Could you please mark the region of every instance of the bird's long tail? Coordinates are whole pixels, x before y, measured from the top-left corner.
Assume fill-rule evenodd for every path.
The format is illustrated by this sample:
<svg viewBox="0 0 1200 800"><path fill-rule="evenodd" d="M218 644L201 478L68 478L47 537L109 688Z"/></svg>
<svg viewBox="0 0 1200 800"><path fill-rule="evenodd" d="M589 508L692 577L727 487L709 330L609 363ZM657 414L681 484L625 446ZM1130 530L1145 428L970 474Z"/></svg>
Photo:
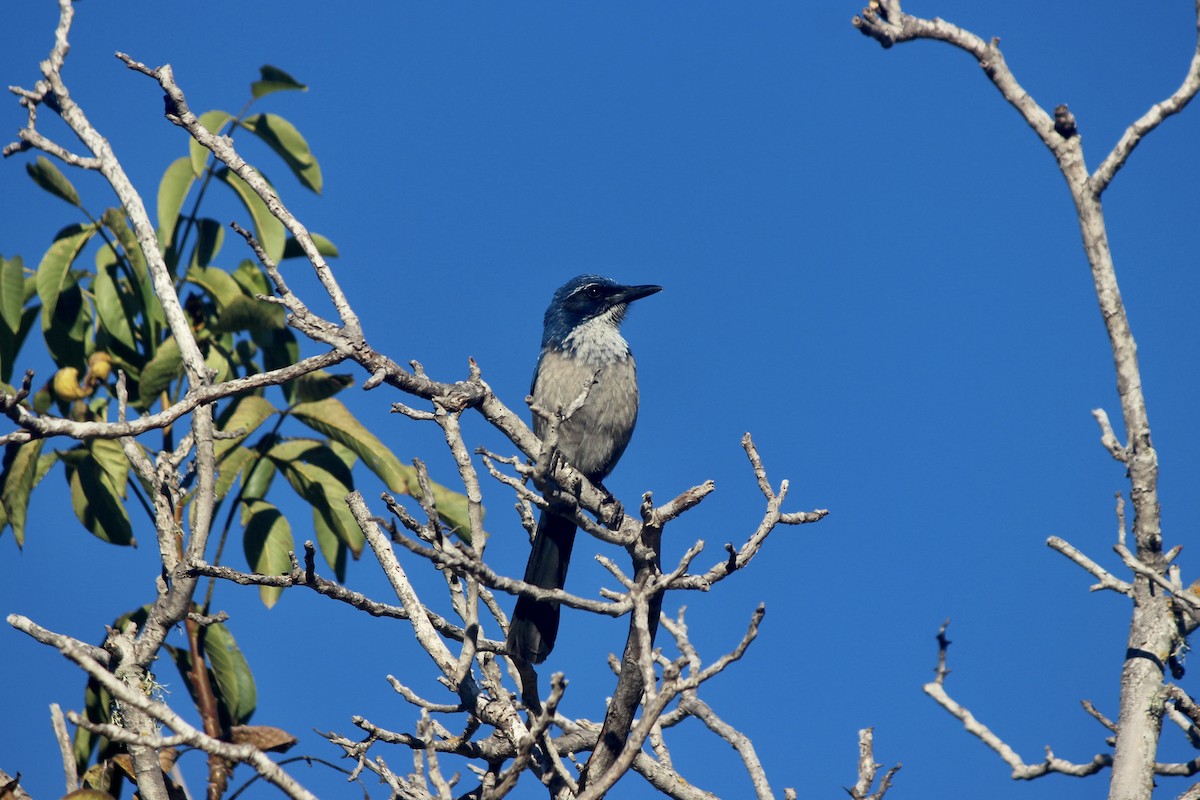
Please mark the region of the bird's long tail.
<svg viewBox="0 0 1200 800"><path fill-rule="evenodd" d="M524 582L543 588L560 590L564 586L577 527L572 521L545 511L539 520L524 578ZM535 600L524 595L518 599L510 624L507 639L507 649L512 654L534 664L543 662L554 647L560 620L559 602Z"/></svg>

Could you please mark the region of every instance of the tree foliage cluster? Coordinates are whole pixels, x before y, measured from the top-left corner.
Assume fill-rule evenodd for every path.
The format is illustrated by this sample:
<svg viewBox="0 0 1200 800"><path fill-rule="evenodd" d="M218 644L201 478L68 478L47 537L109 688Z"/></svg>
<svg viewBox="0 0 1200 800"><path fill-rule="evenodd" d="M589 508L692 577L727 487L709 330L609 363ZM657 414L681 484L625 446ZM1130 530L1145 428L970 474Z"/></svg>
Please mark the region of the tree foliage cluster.
<svg viewBox="0 0 1200 800"><path fill-rule="evenodd" d="M0 259L0 390L15 398L14 369L40 344L54 366L52 378L34 391L25 385L25 405L33 412L81 422L114 420L120 406L146 416L178 406L188 386L179 346L168 327L144 255L122 206L90 210L66 174L41 154L25 165L34 184L70 205L79 219L60 229L35 267L27 267L20 255ZM361 557L365 538L343 500L355 487L355 468L371 470L394 494L420 494L415 467L405 464L335 396L354 383L351 375L315 370L272 387L239 393L222 403L217 418L215 510L226 508L217 553L230 537L239 542L251 571L266 575L286 574L297 547L291 524L272 493L289 490L311 509L311 530L321 556L339 581L344 580L349 560ZM158 187L156 236L175 291L180 295L213 383L224 383L297 363L301 344L287 325L285 308L263 301L273 290L263 266L226 248L226 225L203 213L209 189L230 191L252 223L255 236L275 264L305 256L258 195L193 139L188 152L166 167ZM45 478L66 480L74 512L85 531L114 546L136 545L135 531L154 527L153 486L133 469L115 438L84 438L68 448L53 448L41 437L6 444L0 478L0 536L9 531L21 548L28 532L45 535L26 518L32 493ZM256 708L256 681L227 623L214 620L199 628L190 648L166 647L191 698L200 698L196 665L202 664L225 730L248 724ZM321 193L321 167L304 137L289 120L270 112L248 113L259 101L278 91L304 91L307 87L279 68L266 64L239 114L216 109L200 115L201 124L218 136L252 135L267 145L303 188ZM123 747L80 727L75 734L74 755L86 785L117 791ZM466 529L465 497L428 481L449 530ZM116 703L95 679L88 681L83 701L89 721L111 724ZM178 423L160 428L156 452L190 446ZM134 609L112 621L113 628L143 624L149 608ZM324 236L311 235L323 256L337 257L337 247ZM284 589L260 586L262 603L273 606ZM183 530L190 498L183 495L175 522ZM212 592L194 610L208 617ZM152 458L151 442L136 445Z"/></svg>

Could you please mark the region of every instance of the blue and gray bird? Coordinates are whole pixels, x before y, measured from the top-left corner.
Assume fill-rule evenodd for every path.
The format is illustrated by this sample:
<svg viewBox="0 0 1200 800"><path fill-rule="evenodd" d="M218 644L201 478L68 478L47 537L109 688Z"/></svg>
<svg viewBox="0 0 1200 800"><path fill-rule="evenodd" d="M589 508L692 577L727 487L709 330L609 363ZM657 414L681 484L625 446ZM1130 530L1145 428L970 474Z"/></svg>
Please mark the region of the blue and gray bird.
<svg viewBox="0 0 1200 800"><path fill-rule="evenodd" d="M639 399L634 358L619 329L629 303L660 291L660 285L621 285L611 279L595 275L581 275L569 281L557 290L545 314L541 354L533 379L531 394L535 403L550 413L569 407L592 383L584 404L559 425L557 452L596 485L609 475L629 443L637 419ZM577 527L573 521L544 510L539 520L524 578L525 582L546 589L563 589ZM508 652L530 663L542 663L553 649L559 625L559 603L520 596L515 607L507 639ZM532 430L543 439L547 422L535 414Z"/></svg>

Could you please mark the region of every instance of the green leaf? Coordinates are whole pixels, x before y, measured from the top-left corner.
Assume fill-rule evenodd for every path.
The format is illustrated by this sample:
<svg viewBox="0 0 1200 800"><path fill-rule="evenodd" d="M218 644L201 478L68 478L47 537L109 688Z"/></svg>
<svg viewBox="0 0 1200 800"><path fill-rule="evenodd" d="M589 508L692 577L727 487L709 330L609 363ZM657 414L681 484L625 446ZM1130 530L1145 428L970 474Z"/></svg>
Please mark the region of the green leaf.
<svg viewBox="0 0 1200 800"><path fill-rule="evenodd" d="M318 401L298 404L292 408L292 416L317 431L346 446L362 459L369 469L381 478L392 492L412 495L418 498L420 494L415 468L402 465L394 454L379 439L360 423L336 397ZM467 498L431 480L432 489L440 518L459 536L469 542L471 537L467 512Z"/></svg>
<svg viewBox="0 0 1200 800"><path fill-rule="evenodd" d="M319 253L327 258L338 257L340 254L337 247L328 239L320 234L309 233ZM296 240L289 236L285 245L283 256L284 260L292 258L304 258L305 254Z"/></svg>
<svg viewBox="0 0 1200 800"><path fill-rule="evenodd" d="M263 351L263 370L270 370L282 368L296 363L299 359L299 344L293 331L289 328L273 330L260 331L251 331L252 338Z"/></svg>
<svg viewBox="0 0 1200 800"><path fill-rule="evenodd" d="M187 273L187 279L207 291L217 303L216 330L224 332L229 332L262 329L274 329L286 325L286 312L281 308L246 294L244 286L226 271L210 267L193 266Z"/></svg>
<svg viewBox="0 0 1200 800"><path fill-rule="evenodd" d="M129 225L126 215L121 209L108 208L101 217L102 223L113 233L120 246L120 255L132 271L132 279L135 284L136 297L131 299L130 307L134 317L141 316L143 320L142 338L145 343L157 341L165 325L165 316L153 286L153 282L148 269L146 258L136 237Z"/></svg>
<svg viewBox="0 0 1200 800"><path fill-rule="evenodd" d="M232 365L226 352L214 344L210 344L205 359L206 368L213 373L213 383L221 383L232 377Z"/></svg>
<svg viewBox="0 0 1200 800"><path fill-rule="evenodd" d="M313 506L314 511L343 543L348 545L356 558L361 554L365 538L344 500L353 489L353 479L349 464L332 448L314 440L293 439L278 444L267 453L269 457L301 497ZM335 559L330 559L330 565L336 568Z"/></svg>
<svg viewBox="0 0 1200 800"><path fill-rule="evenodd" d="M81 202L77 192L71 183L55 165L43 156L38 156L35 163L26 163L27 172L37 185L54 195L77 207L82 208Z"/></svg>
<svg viewBox="0 0 1200 800"><path fill-rule="evenodd" d="M257 263L244 259L232 273L233 278L247 295L253 297L258 294L269 296L273 294L272 288L268 279L261 267Z"/></svg>
<svg viewBox="0 0 1200 800"><path fill-rule="evenodd" d="M154 356L143 368L140 376L139 389L139 396L148 403L158 394L167 388L172 382L183 374L183 363L178 345L172 337L162 342Z"/></svg>
<svg viewBox="0 0 1200 800"><path fill-rule="evenodd" d="M236 341L233 353L233 358L235 365L241 367L247 375L257 373L261 371L257 364L254 360L258 352L257 346L248 339L240 338Z"/></svg>
<svg viewBox="0 0 1200 800"><path fill-rule="evenodd" d="M294 333L290 328L266 330L250 330L251 339L262 349L263 363L263 370L268 371L284 367L296 363L299 359L299 346ZM289 382L282 387L286 397L290 402L294 393L294 382Z"/></svg>
<svg viewBox="0 0 1200 800"><path fill-rule="evenodd" d="M242 516L244 531L243 543L248 564L254 573L266 575L278 575L287 574L291 568L289 552L296 550L288 521L274 505L263 500L253 500L244 504ZM284 591L278 587L260 586L260 597L265 606L272 607Z"/></svg>
<svg viewBox="0 0 1200 800"><path fill-rule="evenodd" d="M263 201L242 179L225 167L216 173L217 178L231 187L242 201L253 221L256 237L268 256L273 262L278 263L282 257L286 234L283 224L272 214Z"/></svg>
<svg viewBox="0 0 1200 800"><path fill-rule="evenodd" d="M349 374L331 374L322 369L303 375L295 380L295 397L298 401L305 402L318 401L331 397L346 388L354 384L354 377Z"/></svg>
<svg viewBox="0 0 1200 800"><path fill-rule="evenodd" d="M282 158L300 182L308 188L319 194L322 189L322 178L319 165L312 153L307 142L293 124L278 115L261 113L246 118L241 122L242 126L256 135Z"/></svg>
<svg viewBox="0 0 1200 800"><path fill-rule="evenodd" d="M78 273L72 272L68 277L66 285L62 286L52 313L47 315L42 308L44 342L55 363L60 366L82 366L87 358L85 340L91 331L92 305L86 302L81 288L78 284Z"/></svg>
<svg viewBox="0 0 1200 800"><path fill-rule="evenodd" d="M59 460L57 452L52 452L41 456L38 460L37 468L34 480L34 489L38 485L53 466Z"/></svg>
<svg viewBox="0 0 1200 800"><path fill-rule="evenodd" d="M76 463L67 468L72 504L77 517L88 531L102 540L113 544L137 546L127 512L108 476L98 463L90 457L73 459Z"/></svg>
<svg viewBox="0 0 1200 800"><path fill-rule="evenodd" d="M355 453L395 492L409 494L408 480L409 474L396 457L379 439L357 420L341 401L334 398L327 398L323 400L296 404L292 410L292 416L315 430L348 447Z"/></svg>
<svg viewBox="0 0 1200 800"><path fill-rule="evenodd" d="M341 524L335 528L339 538L349 549L356 560L360 557L365 545L365 535L351 513L343 495L336 498L336 511ZM346 476L352 476L352 469L358 458L356 454L346 446L334 441L330 441L328 447L334 458L341 462L341 468ZM337 559L329 560L331 566L337 569Z"/></svg>
<svg viewBox="0 0 1200 800"><path fill-rule="evenodd" d="M9 382L12 377L15 362L38 311L38 306L24 307L27 300L26 287L34 288L35 280L25 278L22 259L18 256L11 259L0 258L0 381Z"/></svg>
<svg viewBox="0 0 1200 800"><path fill-rule="evenodd" d="M215 328L222 332L234 332L261 329L281 329L286 325L285 314L282 308L248 296L241 295L222 309L219 313Z"/></svg>
<svg viewBox="0 0 1200 800"><path fill-rule="evenodd" d="M4 526L11 525L18 546L23 548L28 505L32 490L40 479L39 470L39 459L44 441L39 439L22 444L10 444L5 447L4 470L0 477L0 499L5 517Z"/></svg>
<svg viewBox="0 0 1200 800"><path fill-rule="evenodd" d="M300 83L285 71L271 65L262 65L260 69L261 79L250 84L253 98L259 98L278 91L294 90L307 91L307 85Z"/></svg>
<svg viewBox="0 0 1200 800"><path fill-rule="evenodd" d="M357 548L355 556L361 554L364 538L347 505L345 498L353 488L319 466L301 461L293 461L284 466L280 465L280 469L296 492L312 505L315 513L322 517L342 542Z"/></svg>
<svg viewBox="0 0 1200 800"><path fill-rule="evenodd" d="M214 489L215 498L219 502L226 496L241 473L256 457L256 453L248 448L239 446L228 451L226 455L219 460L219 469ZM218 445L222 442L218 441Z"/></svg>
<svg viewBox="0 0 1200 800"><path fill-rule="evenodd" d="M107 256L97 255L97 264L119 263L122 254L132 271L132 284L126 303L126 310L132 321L140 316L143 320L142 343L157 341L165 325L165 316L154 288L144 255L123 213L118 209L109 208L102 216L102 223L114 232L121 249L121 253L116 252L113 246L107 244L103 249L109 251Z"/></svg>
<svg viewBox="0 0 1200 800"><path fill-rule="evenodd" d="M133 330L136 314L136 302L127 286L123 287L118 275L118 269L115 255L110 248L103 248L97 252L97 273L92 287L95 299L96 312L103 328L117 341L133 352L138 351Z"/></svg>
<svg viewBox="0 0 1200 800"><path fill-rule="evenodd" d="M326 563L333 569L336 579L344 583L348 562L347 556L348 550L346 544L330 524L327 516L314 505L313 510L313 528L317 545Z"/></svg>
<svg viewBox="0 0 1200 800"><path fill-rule="evenodd" d="M203 175L210 151L201 145L194 139L189 139L189 157L192 173L197 179ZM213 110L200 115L199 121L202 126L212 133L219 134L221 130L232 117L227 111Z"/></svg>
<svg viewBox="0 0 1200 800"><path fill-rule="evenodd" d="M213 674L217 696L227 709L233 724L243 724L250 719L256 707L256 687L248 662L238 647L234 638L225 625L220 622L205 626L203 641L204 651Z"/></svg>
<svg viewBox="0 0 1200 800"><path fill-rule="evenodd" d="M197 233L196 242L193 250L190 267L207 267L211 264L222 247L225 235L225 227L213 219L203 218L197 221L196 227Z"/></svg>
<svg viewBox="0 0 1200 800"><path fill-rule="evenodd" d="M24 304L24 269L22 259L17 256L11 259L0 258L0 317L8 329L14 333L18 330Z"/></svg>
<svg viewBox="0 0 1200 800"><path fill-rule="evenodd" d="M157 209L158 227L157 234L161 252L165 253L173 242L175 230L186 198L196 177L192 169L190 158L182 157L173 162L164 173L160 183L157 200Z"/></svg>
<svg viewBox="0 0 1200 800"><path fill-rule="evenodd" d="M130 466L119 441L108 439L95 439L87 442L86 447L120 497L125 499Z"/></svg>
<svg viewBox="0 0 1200 800"><path fill-rule="evenodd" d="M96 231L96 225L89 224L84 226L74 225L60 232L41 260L36 273L37 292L43 306L43 326L48 328L64 286L73 282L70 277L70 269L78 255Z"/></svg>
<svg viewBox="0 0 1200 800"><path fill-rule="evenodd" d="M33 402L34 411L40 414L47 414L54 404L55 399L50 389L49 384L47 384L34 393Z"/></svg>
<svg viewBox="0 0 1200 800"><path fill-rule="evenodd" d="M244 295L241 288L228 272L219 268L211 267L193 267L188 270L186 277L187 281L203 288L216 302L219 309L228 305Z"/></svg>
<svg viewBox="0 0 1200 800"><path fill-rule="evenodd" d="M358 460L358 456L349 448L339 442L331 441L328 444L338 457L345 464L347 469L352 469Z"/></svg>
<svg viewBox="0 0 1200 800"><path fill-rule="evenodd" d="M241 432L232 438L224 438L214 441L214 449L217 460L222 459L230 450L243 442L268 419L278 411L267 399L257 395L244 395L223 410L217 422L219 430L225 433Z"/></svg>
<svg viewBox="0 0 1200 800"><path fill-rule="evenodd" d="M101 217L102 223L112 231L119 243L124 256L136 275L148 275L147 263L139 242L128 223L127 218L122 210L114 208L108 208Z"/></svg>
<svg viewBox="0 0 1200 800"><path fill-rule="evenodd" d="M265 497L277 473L274 464L268 459L264 458L253 463L249 472L243 479L243 500L249 500L260 499Z"/></svg>
<svg viewBox="0 0 1200 800"><path fill-rule="evenodd" d="M111 722L111 710L114 706L114 700L109 693L94 677L90 677L87 682L85 691L84 716L90 723L107 724ZM73 743L73 755L76 762L78 775L83 775L87 772L93 751L97 749L103 750L108 739L98 734L93 733L82 726L77 726Z"/></svg>
<svg viewBox="0 0 1200 800"><path fill-rule="evenodd" d="M0 380L11 382L17 354L22 346L29 332L40 315L40 306L33 305L26 308L22 314L20 326L15 336L8 333L6 328L0 328L1 333L0 340L3 344L3 348L0 352Z"/></svg>
<svg viewBox="0 0 1200 800"><path fill-rule="evenodd" d="M324 442L315 439L299 438L289 438L273 445L266 454L280 469L286 469L296 463L303 463L315 466L327 473L344 489L339 496L343 498L353 486L352 476L344 461Z"/></svg>

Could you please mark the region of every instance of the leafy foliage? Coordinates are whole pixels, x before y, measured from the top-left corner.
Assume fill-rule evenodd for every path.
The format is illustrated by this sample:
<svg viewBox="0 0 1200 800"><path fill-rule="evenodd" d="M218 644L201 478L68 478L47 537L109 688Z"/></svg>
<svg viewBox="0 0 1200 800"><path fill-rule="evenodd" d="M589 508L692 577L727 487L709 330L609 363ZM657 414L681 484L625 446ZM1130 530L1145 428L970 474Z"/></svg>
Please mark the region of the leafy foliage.
<svg viewBox="0 0 1200 800"><path fill-rule="evenodd" d="M123 375L131 415L157 412L179 401L188 390L180 348L171 336L140 245L122 209L110 208L92 214L79 192L52 162L40 156L26 170L36 185L71 205L80 217L59 231L34 269L27 269L20 257L0 258L0 382L11 395L14 370L36 321L40 321L41 342L56 372L26 403L36 412L80 420L112 420L116 415L118 375ZM250 569L265 574L287 574L296 545L278 495L293 495L312 510L312 526L321 554L341 580L349 562L362 554L364 538L344 502L363 466L396 493L418 493L415 475L335 397L354 382L351 377L321 371L272 389L245 393L218 404L216 511L227 505L218 553L228 537L240 535ZM225 251L225 225L200 213L205 201L221 187L251 221L256 236L274 262L303 255L298 246L251 188L193 141L187 154L167 165L158 187L156 239L204 357L217 382L293 365L301 354L281 307L261 299L272 294L272 284L261 265ZM36 440L5 446L0 464L0 535L11 527L18 548L24 545L29 504L34 489L57 466L70 491L72 509L86 531L113 545L136 545L138 529L154 526L153 496L140 477L130 480L130 463L119 441L93 440L58 449ZM197 706L203 693L196 676L206 675L224 727L246 723L256 707L256 691L250 667L225 624L213 621L190 633L188 648L171 648L172 656ZM279 91L307 89L283 70L265 65L242 112L208 111L200 119L213 133L254 136L268 147L301 186L318 194L322 188L321 166L295 125L274 113L247 114L256 101ZM467 531L466 497L434 484L441 515L451 529ZM113 755L106 742L80 729L74 746L81 773ZM93 682L85 698L88 718L109 722L111 697ZM152 447L137 441L147 454L176 448L170 427ZM279 600L282 589L263 586L260 598L269 607ZM313 236L322 255L337 256L337 247L325 237ZM117 627L146 620L143 608L114 622ZM92 785L107 790L113 769Z"/></svg>

